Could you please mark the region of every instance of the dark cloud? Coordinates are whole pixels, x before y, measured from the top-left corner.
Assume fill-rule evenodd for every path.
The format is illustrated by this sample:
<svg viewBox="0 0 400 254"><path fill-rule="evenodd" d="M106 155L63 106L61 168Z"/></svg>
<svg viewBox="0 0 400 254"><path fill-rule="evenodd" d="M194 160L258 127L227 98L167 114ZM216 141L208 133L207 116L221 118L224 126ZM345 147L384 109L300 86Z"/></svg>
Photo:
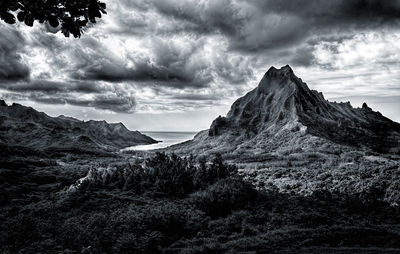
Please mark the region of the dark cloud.
<svg viewBox="0 0 400 254"><path fill-rule="evenodd" d="M75 69L70 76L72 79L81 80L119 82L130 81L148 83L155 85L167 86L181 88L191 87L194 88L201 88L207 86L212 80L211 71L205 59L196 59L196 54L203 45L196 43L191 43L182 46L178 43L153 38L150 47L151 50L148 55L118 56L112 53L103 45L95 41L90 41L97 50L89 52L83 52L83 50L76 51L76 60L73 64ZM128 66L128 62L132 63L132 66Z"/></svg>
<svg viewBox="0 0 400 254"><path fill-rule="evenodd" d="M20 101L29 100L47 104L52 104L63 105L67 104L76 106L87 107L91 107L96 109L107 110L112 111L118 113L134 113L136 106L136 99L132 96L126 96L120 93L115 93L95 94L89 97L85 96L79 96L69 93L62 93L50 94L39 91L34 92L18 93L3 93L1 97L7 100Z"/></svg>
<svg viewBox="0 0 400 254"><path fill-rule="evenodd" d="M74 81L64 82L60 82L44 80L33 80L29 82L20 82L11 84L7 83L3 84L0 84L0 88L2 88L10 91L21 92L40 92L48 94L64 93L68 92L89 93L100 93L109 90L108 88L98 83L88 82L80 82Z"/></svg>
<svg viewBox="0 0 400 254"><path fill-rule="evenodd" d="M110 95L96 95L93 99L89 100L85 100L81 99L81 100L70 98L65 100L66 103L73 105L79 106L92 107L97 109L108 110L119 113L133 113L135 109L136 105L136 101L134 97L126 97L122 95L117 95L114 94Z"/></svg>
<svg viewBox="0 0 400 254"><path fill-rule="evenodd" d="M285 0L281 1L265 0L235 1L231 0L199 1L190 0L186 1L174 0L149 0L140 5L138 1L129 6L134 9L143 6L138 12L142 15L152 9L149 5L156 9L158 13L173 20L168 22L175 25L177 33L181 33L184 28L186 32L206 35L214 33L225 35L228 40L232 49L247 52L256 52L291 46L317 34L321 36L332 33L332 29L340 33L357 29L366 29L379 27L383 25L398 26L400 18L400 6L399 1L395 0L382 1L378 0L333 0L329 1L311 0ZM147 22L148 18L136 19L132 27L138 26L141 30L145 27L153 33L162 31L154 29L155 22ZM124 16L120 18L124 23L128 23L129 17ZM173 32L170 26L166 25L168 32ZM181 22L179 26L173 23L177 20Z"/></svg>
<svg viewBox="0 0 400 254"><path fill-rule="evenodd" d="M204 87L212 80L211 76L203 75L200 70L193 70L187 69L184 62L180 63L183 65L173 65L175 64L180 64L171 62L168 65L164 66L153 63L148 59L142 59L142 62L137 62L134 67L128 68L125 66L121 66L115 62L106 61L102 63L82 69L78 72L71 75L71 78L79 80L104 81L113 82L119 82L130 81L148 83L152 85L158 85L183 88L186 87L199 88Z"/></svg>
<svg viewBox="0 0 400 254"><path fill-rule="evenodd" d="M136 101L132 93L126 91L117 84L111 85L98 81L94 82L82 80L66 79L64 75L71 72L77 71L78 67L74 70L69 68L72 58L65 54L70 47L77 48L79 41L73 41L66 45L62 41L52 34L45 33L45 27L40 27L40 32L27 35L10 25L0 24L0 87L2 96L14 100L30 100L50 104L67 104L85 107L90 107L117 112L132 113L136 107ZM42 55L39 61L37 62L38 66L32 65L28 67L29 58L35 50ZM89 59L84 49L79 57L88 61L96 61L95 57ZM88 40L87 48L95 48L98 40ZM49 68L45 71L41 68ZM53 81L54 78L61 81Z"/></svg>
<svg viewBox="0 0 400 254"><path fill-rule="evenodd" d="M314 51L314 47L310 45L305 45L303 46L298 48L294 50L294 51L289 62L297 66L311 66L313 63L314 65L315 58L313 53Z"/></svg>
<svg viewBox="0 0 400 254"><path fill-rule="evenodd" d="M230 57L232 58L224 57L221 53L221 55L213 55L213 64L214 64L213 68L217 76L225 82L229 84L244 84L250 79L254 77L253 71L250 65L250 60L242 56Z"/></svg>
<svg viewBox="0 0 400 254"><path fill-rule="evenodd" d="M221 97L219 95L213 94L178 94L170 97L170 98L180 100L200 101L212 101L217 100Z"/></svg>
<svg viewBox="0 0 400 254"><path fill-rule="evenodd" d="M296 29L290 33L294 36L285 38L286 43L290 41L295 42L299 37L302 39L317 35L322 36L330 35L333 33L345 33L350 31L354 34L353 30L373 28L374 29L383 25L398 26L400 19L400 6L399 1L395 0L382 1L378 0L335 0L329 1L311 0L307 1L301 0L288 0L278 1L252 0L252 2L260 12L260 16L279 15L273 27L285 28L286 24L290 24L289 29ZM287 31L283 29L277 38L283 38ZM298 23L291 23L290 20L298 20ZM270 36L269 31L265 31L265 36ZM255 17L256 20L261 17ZM256 31L250 31L251 34Z"/></svg>
<svg viewBox="0 0 400 254"><path fill-rule="evenodd" d="M29 79L30 71L29 67L24 63L22 61L21 57L18 53L25 45L25 40L21 33L13 29L6 26L0 26L0 81L5 82L11 82L25 79Z"/></svg>
<svg viewBox="0 0 400 254"><path fill-rule="evenodd" d="M252 2L260 12L254 16L245 26L248 32L243 33L232 46L243 50L252 50L257 51L261 50L279 48L294 45L311 37L316 38L319 43L324 37L331 36L336 32L336 36L344 37L350 33L354 35L354 31L361 31L365 29L374 29L384 26L398 26L400 19L400 6L398 0L379 1L381 0L335 0L329 1L311 0L307 1L299 0L268 1L262 0L253 0ZM250 25L260 23L260 26ZM266 17L276 17L269 19Z"/></svg>
<svg viewBox="0 0 400 254"><path fill-rule="evenodd" d="M243 22L245 22L245 17L239 14L240 10L235 7L230 0L208 1L174 1L168 0L166 1L160 0L151 1L153 5L160 13L177 18L182 21L186 21L190 24L196 25L196 31L207 33L217 30L221 31L226 34L235 35Z"/></svg>

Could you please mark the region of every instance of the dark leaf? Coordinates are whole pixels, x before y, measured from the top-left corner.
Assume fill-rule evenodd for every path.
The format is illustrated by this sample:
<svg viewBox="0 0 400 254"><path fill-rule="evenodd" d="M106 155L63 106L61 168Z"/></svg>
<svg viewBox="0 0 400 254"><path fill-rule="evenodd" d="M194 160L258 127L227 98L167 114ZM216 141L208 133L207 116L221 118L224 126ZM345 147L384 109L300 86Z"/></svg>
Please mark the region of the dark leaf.
<svg viewBox="0 0 400 254"><path fill-rule="evenodd" d="M9 7L9 10L13 11L17 11L20 7L20 4L16 3L13 3L15 4L11 4Z"/></svg>
<svg viewBox="0 0 400 254"><path fill-rule="evenodd" d="M6 22L12 24L16 22L16 18L19 22L23 22L28 26L33 26L35 20L41 23L48 22L51 27L58 27L62 23L63 25L62 32L67 38L71 33L75 37L80 37L84 28L88 22L96 23L96 18L101 18L103 14L106 14L106 4L100 0L0 0L0 18ZM18 14L15 16L9 11L14 11Z"/></svg>
<svg viewBox="0 0 400 254"><path fill-rule="evenodd" d="M81 20L77 21L77 22L80 27L83 27L87 25L88 21L86 20Z"/></svg>
<svg viewBox="0 0 400 254"><path fill-rule="evenodd" d="M59 26L59 22L57 18L54 16L50 16L48 20L50 25L53 27L57 27Z"/></svg>
<svg viewBox="0 0 400 254"><path fill-rule="evenodd" d="M94 12L94 16L98 18L102 18L100 17L102 16L100 10L99 12L98 10Z"/></svg>
<svg viewBox="0 0 400 254"><path fill-rule="evenodd" d="M5 13L0 13L0 18L4 20L6 23L10 24L14 24L16 21L14 15L11 14L7 12L3 12Z"/></svg>
<svg viewBox="0 0 400 254"><path fill-rule="evenodd" d="M63 26L61 30L65 37L69 37L70 33L68 29L64 27Z"/></svg>
<svg viewBox="0 0 400 254"><path fill-rule="evenodd" d="M17 17L18 21L23 22L27 14L26 12L22 11L20 11L17 15Z"/></svg>
<svg viewBox="0 0 400 254"><path fill-rule="evenodd" d="M34 21L33 17L29 14L27 15L26 16L24 21L27 26L31 26L32 28Z"/></svg>

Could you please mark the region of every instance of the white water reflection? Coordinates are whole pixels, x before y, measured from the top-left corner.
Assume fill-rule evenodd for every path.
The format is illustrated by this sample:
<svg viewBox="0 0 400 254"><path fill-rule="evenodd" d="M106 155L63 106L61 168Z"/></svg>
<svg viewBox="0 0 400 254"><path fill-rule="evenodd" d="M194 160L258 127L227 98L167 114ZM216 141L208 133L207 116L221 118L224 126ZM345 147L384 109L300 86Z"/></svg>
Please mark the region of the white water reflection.
<svg viewBox="0 0 400 254"><path fill-rule="evenodd" d="M196 132L140 132L142 133L153 138L154 139L162 142L155 144L145 145L141 145L124 148L123 151L144 151L163 148L176 144L192 139L195 136Z"/></svg>

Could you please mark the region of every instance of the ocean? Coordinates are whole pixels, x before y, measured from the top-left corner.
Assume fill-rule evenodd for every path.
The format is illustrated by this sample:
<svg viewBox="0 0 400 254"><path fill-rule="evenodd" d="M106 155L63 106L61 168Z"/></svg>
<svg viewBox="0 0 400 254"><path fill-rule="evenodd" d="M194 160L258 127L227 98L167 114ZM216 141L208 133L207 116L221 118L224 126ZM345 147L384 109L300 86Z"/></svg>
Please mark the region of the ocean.
<svg viewBox="0 0 400 254"><path fill-rule="evenodd" d="M151 131L145 132L147 131L141 131L141 133L151 137L156 140L159 141L163 141L161 142L156 144L144 145L133 146L131 147L125 148L122 150L137 150L135 151L142 150L150 150L163 148L189 140L193 138L197 132L159 132Z"/></svg>

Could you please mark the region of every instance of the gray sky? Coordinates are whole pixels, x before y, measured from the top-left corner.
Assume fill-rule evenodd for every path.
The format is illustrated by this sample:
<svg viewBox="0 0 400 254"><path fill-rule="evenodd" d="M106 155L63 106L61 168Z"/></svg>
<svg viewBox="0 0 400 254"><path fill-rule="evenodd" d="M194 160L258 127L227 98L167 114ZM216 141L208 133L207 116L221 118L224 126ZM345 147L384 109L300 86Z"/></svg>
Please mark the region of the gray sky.
<svg viewBox="0 0 400 254"><path fill-rule="evenodd" d="M233 101L255 87L262 76L272 64L277 67L290 64L297 75L312 88L324 93L325 97L332 101L350 101L353 106L360 106L364 101L375 110L396 121L400 122L400 0L379 0L285 0L281 1L255 0L244 1L234 0L108 0L107 13L97 24L88 27L81 39L66 38L56 29L36 23L33 28L22 25L8 25L0 21L0 96L9 103L16 102L30 106L54 116L63 114L83 119L103 119L113 122L124 122L130 129L147 130L170 130L195 131L208 128L214 118L219 115L225 115Z"/></svg>

